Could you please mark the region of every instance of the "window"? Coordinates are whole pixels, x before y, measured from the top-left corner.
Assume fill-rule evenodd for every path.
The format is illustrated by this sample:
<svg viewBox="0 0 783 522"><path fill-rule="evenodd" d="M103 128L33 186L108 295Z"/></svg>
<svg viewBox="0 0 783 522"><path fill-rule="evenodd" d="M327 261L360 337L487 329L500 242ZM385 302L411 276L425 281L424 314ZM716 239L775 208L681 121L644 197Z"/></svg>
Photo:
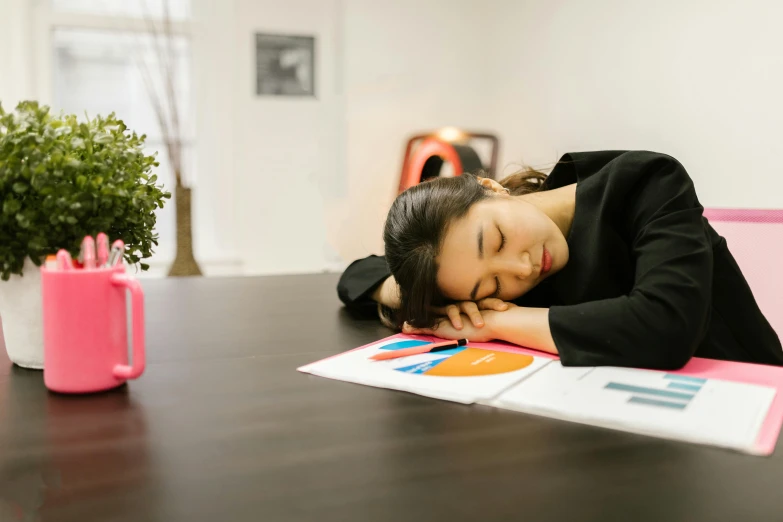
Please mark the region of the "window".
<svg viewBox="0 0 783 522"><path fill-rule="evenodd" d="M159 19L164 17L164 8L168 6L169 14L172 20L184 20L190 18L190 0L184 0L51 0L52 7L55 11L60 12L94 15L139 18L144 18L146 14L153 18Z"/></svg>
<svg viewBox="0 0 783 522"><path fill-rule="evenodd" d="M157 93L157 98L168 112L163 63L170 63L174 74L173 91L176 99L183 143L183 175L185 182L192 185L194 180L194 129L191 102L189 19L190 8L189 0L168 0L174 36L169 43L151 30L150 23L155 24L161 34L165 0L51 0L48 26L52 48L49 60L52 110L91 116L114 112L135 132L147 135L147 153L157 152L160 165L156 172L168 191L174 192L175 180L166 150L163 135L149 91L151 86ZM165 208L158 211L157 231L160 236L160 244L150 262L154 270L163 270L174 257L176 235L173 197Z"/></svg>

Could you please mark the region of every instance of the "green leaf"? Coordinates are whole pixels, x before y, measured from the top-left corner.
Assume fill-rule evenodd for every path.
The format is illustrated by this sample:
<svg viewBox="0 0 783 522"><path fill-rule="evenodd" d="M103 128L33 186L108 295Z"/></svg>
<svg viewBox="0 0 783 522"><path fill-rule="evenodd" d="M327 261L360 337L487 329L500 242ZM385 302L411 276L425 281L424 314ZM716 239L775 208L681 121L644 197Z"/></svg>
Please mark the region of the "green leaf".
<svg viewBox="0 0 783 522"><path fill-rule="evenodd" d="M3 214L8 215L13 215L17 213L21 208L21 201L14 199L6 199L3 205Z"/></svg>
<svg viewBox="0 0 783 522"><path fill-rule="evenodd" d="M45 238L38 236L31 239L28 243L28 248L32 251L38 250L42 250L47 247Z"/></svg>
<svg viewBox="0 0 783 522"><path fill-rule="evenodd" d="M30 224L29 220L26 216L21 213L17 213L15 217L19 225L22 229L26 229L29 228Z"/></svg>
<svg viewBox="0 0 783 522"><path fill-rule="evenodd" d="M93 139L94 143L102 144L106 144L112 142L112 138L110 134L106 133L101 133L96 135Z"/></svg>
<svg viewBox="0 0 783 522"><path fill-rule="evenodd" d="M133 254L126 255L126 260L135 264L150 256L158 240L155 231L156 213L172 195L159 184L156 153L145 153L145 137L135 133L113 114L83 118L68 114L52 114L48 106L29 101L19 103L14 111L4 112L0 106L0 198L2 205L0 216L0 279L6 280L13 274L21 273L25 259L32 256L37 260L51 248L66 247L75 255L83 235L101 230L124 240Z"/></svg>

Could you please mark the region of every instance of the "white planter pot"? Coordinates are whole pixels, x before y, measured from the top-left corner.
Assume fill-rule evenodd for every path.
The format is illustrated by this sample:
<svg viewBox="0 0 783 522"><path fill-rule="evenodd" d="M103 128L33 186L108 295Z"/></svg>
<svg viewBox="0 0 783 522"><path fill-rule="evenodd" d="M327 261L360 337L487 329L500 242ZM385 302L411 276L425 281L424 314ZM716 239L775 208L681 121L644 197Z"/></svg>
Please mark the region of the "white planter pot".
<svg viewBox="0 0 783 522"><path fill-rule="evenodd" d="M43 341L42 298L40 269L28 258L25 262L22 276L12 275L9 281L0 281L0 317L2 321L2 332L5 342L6 350L11 361L22 367L34 369L43 369Z"/></svg>

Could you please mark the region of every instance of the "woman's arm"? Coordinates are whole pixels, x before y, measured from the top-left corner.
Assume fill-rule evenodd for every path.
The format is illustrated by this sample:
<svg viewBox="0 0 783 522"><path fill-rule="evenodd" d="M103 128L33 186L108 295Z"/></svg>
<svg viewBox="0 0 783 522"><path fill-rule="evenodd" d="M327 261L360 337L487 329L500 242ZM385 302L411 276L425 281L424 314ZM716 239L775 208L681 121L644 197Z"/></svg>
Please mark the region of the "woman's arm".
<svg viewBox="0 0 783 522"><path fill-rule="evenodd" d="M563 364L567 366L599 366L604 365L670 369L680 368L690 359L702 341L709 326L712 294L713 253L702 215L703 210L697 199L691 179L681 164L669 156L646 152L631 154L615 174L615 182L625 184L628 196L624 205L618 209L615 219L618 226L624 222L630 235L629 253L635 268L633 286L627 295L566 306L552 306L549 310L549 327Z"/></svg>
<svg viewBox="0 0 783 522"><path fill-rule="evenodd" d="M485 312L486 326L491 333L490 336L496 339L553 354L558 354L558 350L551 333L549 322L549 308L529 308L512 306L509 310L502 312Z"/></svg>
<svg viewBox="0 0 783 522"><path fill-rule="evenodd" d="M400 295L399 288L393 276L388 276L376 289L371 295L372 300L382 305L392 309L399 309L400 305Z"/></svg>
<svg viewBox="0 0 783 522"><path fill-rule="evenodd" d="M363 310L375 312L377 300L373 297L387 299L388 306L396 308L391 300L390 284L386 284L391 276L384 257L372 255L355 261L348 266L341 276L337 286L338 297L348 308L359 311Z"/></svg>

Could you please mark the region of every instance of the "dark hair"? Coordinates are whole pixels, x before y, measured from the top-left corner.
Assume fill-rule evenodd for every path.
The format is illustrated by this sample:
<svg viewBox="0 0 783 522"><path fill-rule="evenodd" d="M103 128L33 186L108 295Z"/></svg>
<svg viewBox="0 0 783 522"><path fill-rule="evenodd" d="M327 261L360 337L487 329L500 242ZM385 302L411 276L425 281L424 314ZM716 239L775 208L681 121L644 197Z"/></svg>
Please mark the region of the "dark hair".
<svg viewBox="0 0 783 522"><path fill-rule="evenodd" d="M416 327L429 328L435 325L436 316L431 307L447 305L449 301L442 295L437 286L437 257L448 226L454 221L463 217L473 205L492 196L491 191L478 183L475 175L465 174L456 177L432 179L409 188L398 196L392 205L387 217L384 230L385 256L391 272L400 288L401 304L397 319L399 325L406 321ZM521 195L545 189L546 174L525 166L523 170L501 180L500 184L509 190L512 195Z"/></svg>

